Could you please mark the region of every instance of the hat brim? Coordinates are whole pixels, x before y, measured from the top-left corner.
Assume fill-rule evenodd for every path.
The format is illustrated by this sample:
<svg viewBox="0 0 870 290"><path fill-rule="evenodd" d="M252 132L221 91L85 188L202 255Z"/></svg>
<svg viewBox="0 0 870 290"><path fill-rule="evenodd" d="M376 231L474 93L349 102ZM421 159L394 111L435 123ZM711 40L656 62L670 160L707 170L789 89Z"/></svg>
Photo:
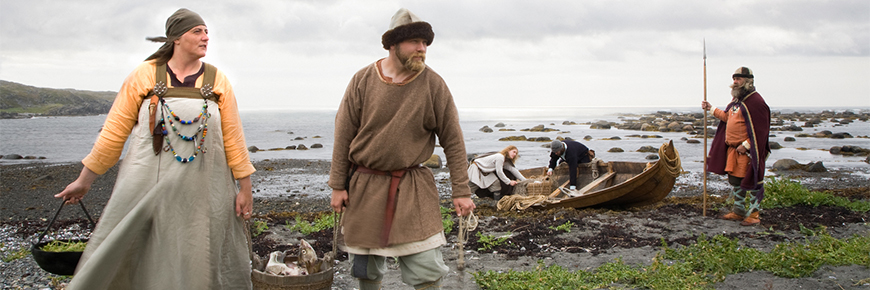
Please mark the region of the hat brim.
<svg viewBox="0 0 870 290"><path fill-rule="evenodd" d="M434 39L434 33L430 24L429 23L420 21L421 22L415 22L399 26L382 34L382 42L384 49L388 49L392 46L408 39L421 38L426 40L427 45L431 45Z"/></svg>

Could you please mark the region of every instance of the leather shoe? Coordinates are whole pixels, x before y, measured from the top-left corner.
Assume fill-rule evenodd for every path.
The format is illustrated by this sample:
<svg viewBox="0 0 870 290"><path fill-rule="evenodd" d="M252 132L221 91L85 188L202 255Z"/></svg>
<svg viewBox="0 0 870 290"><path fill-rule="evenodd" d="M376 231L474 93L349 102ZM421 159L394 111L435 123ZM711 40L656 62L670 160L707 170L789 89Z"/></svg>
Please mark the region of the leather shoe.
<svg viewBox="0 0 870 290"><path fill-rule="evenodd" d="M740 221L745 219L741 216L733 212L728 212L730 213L720 216L720 220L721 219L727 220Z"/></svg>
<svg viewBox="0 0 870 290"><path fill-rule="evenodd" d="M755 225L760 224L760 220L758 212L754 212L744 219L741 223L742 226L751 226Z"/></svg>

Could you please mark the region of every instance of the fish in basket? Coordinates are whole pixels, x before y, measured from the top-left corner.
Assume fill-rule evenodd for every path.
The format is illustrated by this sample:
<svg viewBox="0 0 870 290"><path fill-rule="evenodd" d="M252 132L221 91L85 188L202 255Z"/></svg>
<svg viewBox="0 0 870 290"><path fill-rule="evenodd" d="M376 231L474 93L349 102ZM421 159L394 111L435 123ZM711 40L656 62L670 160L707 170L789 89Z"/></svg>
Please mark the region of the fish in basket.
<svg viewBox="0 0 870 290"><path fill-rule="evenodd" d="M333 281L334 272L331 253L327 253L323 258L319 258L311 245L303 239L299 241L299 256L288 255L283 252L278 251L270 253L268 263L262 263L254 260L252 272L253 289L330 289Z"/></svg>

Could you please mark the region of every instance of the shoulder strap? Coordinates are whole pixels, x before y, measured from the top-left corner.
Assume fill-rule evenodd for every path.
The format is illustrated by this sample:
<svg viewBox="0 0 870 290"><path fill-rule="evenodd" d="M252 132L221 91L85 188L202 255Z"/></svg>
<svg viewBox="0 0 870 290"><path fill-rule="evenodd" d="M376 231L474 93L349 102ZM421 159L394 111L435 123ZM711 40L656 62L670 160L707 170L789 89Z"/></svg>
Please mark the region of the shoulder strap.
<svg viewBox="0 0 870 290"><path fill-rule="evenodd" d="M156 83L159 83L168 84L167 77L167 65L168 64L164 63L162 64L157 66L156 69L156 79L155 77Z"/></svg>
<svg viewBox="0 0 870 290"><path fill-rule="evenodd" d="M217 68L214 66L210 64L204 62L205 67L203 75L203 81L202 86L211 85L209 86L214 87L215 80L216 78L216 74Z"/></svg>
<svg viewBox="0 0 870 290"><path fill-rule="evenodd" d="M174 97L197 98L208 98L218 102L220 97L212 92L215 82L217 68L210 64L203 62L204 65L203 80L200 88L168 88L167 73L167 69L166 64L157 65L155 72L155 88L150 91L146 97L149 97L156 94L161 97L165 94L171 91L171 96ZM163 92L154 92L161 90Z"/></svg>

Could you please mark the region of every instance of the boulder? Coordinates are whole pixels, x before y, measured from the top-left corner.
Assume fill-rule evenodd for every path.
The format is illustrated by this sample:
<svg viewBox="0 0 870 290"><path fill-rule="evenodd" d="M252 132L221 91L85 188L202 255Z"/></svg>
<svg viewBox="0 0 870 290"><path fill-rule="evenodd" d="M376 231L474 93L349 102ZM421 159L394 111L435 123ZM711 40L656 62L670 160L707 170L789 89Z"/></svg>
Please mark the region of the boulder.
<svg viewBox="0 0 870 290"><path fill-rule="evenodd" d="M827 170L821 161L818 162L811 162L807 164L804 170L808 172L826 172Z"/></svg>
<svg viewBox="0 0 870 290"><path fill-rule="evenodd" d="M653 147L654 146L643 146L636 151L638 152L642 152L653 153L658 152L658 149Z"/></svg>
<svg viewBox="0 0 870 290"><path fill-rule="evenodd" d="M588 141L593 139L592 136L588 135L585 135L583 139L587 141Z"/></svg>
<svg viewBox="0 0 870 290"><path fill-rule="evenodd" d="M304 140L304 137L297 137L292 140Z"/></svg>
<svg viewBox="0 0 870 290"><path fill-rule="evenodd" d="M312 144L311 147L313 149L319 148L323 148L323 145L319 143L314 143L316 144Z"/></svg>
<svg viewBox="0 0 870 290"><path fill-rule="evenodd" d="M500 122L496 124L495 123L494 127L501 128L501 127L505 127L505 124L501 122Z"/></svg>
<svg viewBox="0 0 870 290"><path fill-rule="evenodd" d="M832 133L833 132L826 130L822 130L824 131L817 132L812 135L813 137L820 138L826 138L831 137Z"/></svg>
<svg viewBox="0 0 870 290"><path fill-rule="evenodd" d="M303 144L299 144L296 148L296 150L308 150L308 148Z"/></svg>
<svg viewBox="0 0 870 290"><path fill-rule="evenodd" d="M829 153L832 154L841 154L841 147L836 146L829 148Z"/></svg>
<svg viewBox="0 0 870 290"><path fill-rule="evenodd" d="M789 170L798 169L802 167L802 165L798 162L793 159L780 159L773 164L772 167L775 170Z"/></svg>
<svg viewBox="0 0 870 290"><path fill-rule="evenodd" d="M498 140L500 141L527 141L527 140L526 136L522 135L518 136L513 136L503 137Z"/></svg>
<svg viewBox="0 0 870 290"><path fill-rule="evenodd" d="M251 152L256 152L261 150L256 146L250 146L246 149Z"/></svg>
<svg viewBox="0 0 870 290"><path fill-rule="evenodd" d="M797 140L793 137L788 136L790 137L785 137L784 140L786 142L793 142Z"/></svg>
<svg viewBox="0 0 870 290"><path fill-rule="evenodd" d="M783 147L777 142L769 142L770 149L775 149L773 150L780 149Z"/></svg>
<svg viewBox="0 0 870 290"><path fill-rule="evenodd" d="M614 148L611 148L607 151L610 152L615 153L619 153L624 152L624 150L620 148L616 147L612 147Z"/></svg>
<svg viewBox="0 0 870 290"><path fill-rule="evenodd" d="M648 123L645 123L641 125L641 131L658 131L658 127L655 126Z"/></svg>
<svg viewBox="0 0 870 290"><path fill-rule="evenodd" d="M840 139L853 138L853 136L849 133L843 132L839 132L841 133L835 133L830 135L830 138L835 139Z"/></svg>
<svg viewBox="0 0 870 290"><path fill-rule="evenodd" d="M793 125L790 125L784 126L779 129L782 131L803 131L803 129L802 128L792 124Z"/></svg>
<svg viewBox="0 0 870 290"><path fill-rule="evenodd" d="M645 157L645 159L650 160L658 160L660 158L658 154L650 154Z"/></svg>
<svg viewBox="0 0 870 290"><path fill-rule="evenodd" d="M492 133L493 131L493 129L492 129L486 125L484 126L478 130L485 133Z"/></svg>
<svg viewBox="0 0 870 290"><path fill-rule="evenodd" d="M285 146L285 150L294 150L296 149L296 145L290 145L286 147Z"/></svg>
<svg viewBox="0 0 870 290"><path fill-rule="evenodd" d="M687 144L698 144L702 142L696 139L689 139L688 141L687 139Z"/></svg>
<svg viewBox="0 0 870 290"><path fill-rule="evenodd" d="M601 120L603 121L599 121L590 125L590 129L603 129L607 130L611 129L611 125L609 122L605 121Z"/></svg>
<svg viewBox="0 0 870 290"><path fill-rule="evenodd" d="M431 168L441 168L442 166L442 161L440 156L436 154L433 154L430 158L423 163L424 166Z"/></svg>
<svg viewBox="0 0 870 290"><path fill-rule="evenodd" d="M694 131L694 126L690 124L686 124L685 126L684 124L681 130L687 132Z"/></svg>

